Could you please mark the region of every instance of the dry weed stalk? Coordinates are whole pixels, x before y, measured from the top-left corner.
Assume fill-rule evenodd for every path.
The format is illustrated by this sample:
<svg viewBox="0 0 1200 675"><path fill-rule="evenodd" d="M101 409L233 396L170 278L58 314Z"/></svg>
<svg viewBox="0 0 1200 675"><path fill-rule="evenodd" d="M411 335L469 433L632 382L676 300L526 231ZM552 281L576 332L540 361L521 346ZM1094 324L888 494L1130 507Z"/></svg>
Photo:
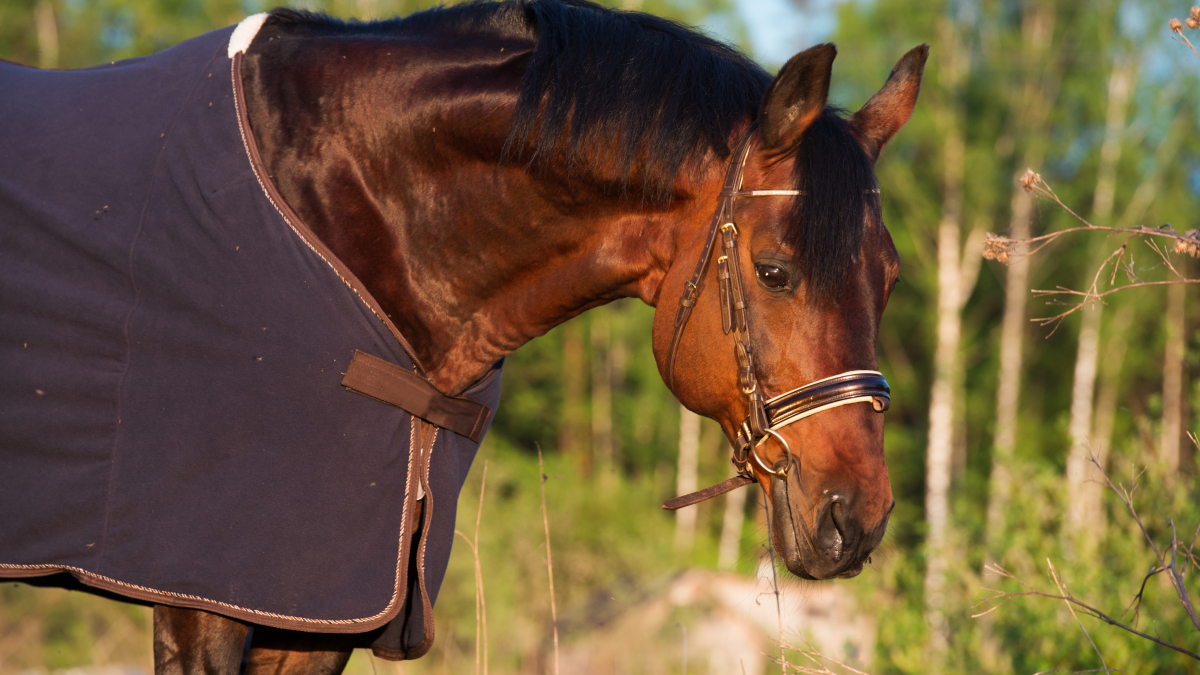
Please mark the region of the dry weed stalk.
<svg viewBox="0 0 1200 675"><path fill-rule="evenodd" d="M1181 605L1196 629L1200 632L1200 620L1197 616L1184 580L1189 566L1196 567L1200 562L1197 558L1195 546L1200 533L1200 524L1186 548L1179 542L1173 518L1167 521L1171 529L1171 541L1168 547L1160 549L1147 530L1133 503L1133 499L1141 473L1133 469L1129 486L1113 481L1100 463L1094 451L1088 458L1104 478L1103 484L1118 496L1139 528L1158 561L1146 574L1136 595L1122 614L1132 612L1133 627L1072 596L1051 562L1047 559L1050 574L1058 590L1057 594L1041 591L996 564L986 565L985 571L999 577L1011 579L1024 587L1025 591L1011 592L988 588L983 589L993 594L976 605L994 604L984 611L972 616L976 618L991 613L1016 597L1033 596L1062 600L1068 607L1103 663L1103 657L1076 614L1076 609L1101 621L1200 661L1200 655L1174 644L1135 629L1148 579L1162 573L1166 573ZM1105 665L1101 671L1044 671L1049 672L1107 672L1111 670ZM1200 439L1189 432L1189 436L1200 450Z"/></svg>
<svg viewBox="0 0 1200 675"><path fill-rule="evenodd" d="M1173 18L1169 20L1169 29L1180 37L1172 37L1172 40L1184 44L1191 49L1196 56L1200 59L1200 54L1193 45L1183 33L1183 26L1186 25L1190 29L1194 30L1200 27L1200 7L1192 6L1189 17L1182 23L1177 19Z"/></svg>
<svg viewBox="0 0 1200 675"><path fill-rule="evenodd" d="M476 675L480 675L481 651L482 645L482 675L488 675L488 647L486 605L482 575L482 568L478 548L478 539L481 522L483 502L485 493L488 463L485 459L483 468L477 515L473 540L460 531L456 529L455 534L462 538L471 549L474 559L475 585L476 639Z"/></svg>
<svg viewBox="0 0 1200 675"><path fill-rule="evenodd" d="M870 675L865 672L857 669L849 665L820 653L813 645L806 640L805 642L806 648L802 648L795 645L788 645L791 649L811 662L813 666L803 666L789 663L790 668L795 672L806 675L845 675L829 668L826 663L832 664L848 673L855 675Z"/></svg>
<svg viewBox="0 0 1200 675"><path fill-rule="evenodd" d="M1088 289L1081 291L1060 287L1053 290L1033 290L1034 296L1050 298L1048 305L1067 306L1066 310L1052 316L1032 319L1043 326L1052 325L1056 328L1066 317L1088 305L1115 293L1137 287L1185 284L1200 284L1200 279L1188 278L1179 272L1169 258L1168 252L1200 258L1200 230L1194 229L1181 234L1175 232L1170 224L1157 228L1143 226L1131 227L1114 227L1096 226L1067 206L1039 174L1029 168L1019 181L1025 190L1050 199L1083 224L1079 227L1068 228L1028 239L1013 239L989 232L985 240L983 258L1009 264L1019 257L1028 258L1063 236L1079 232L1106 232L1110 235L1124 235L1124 241L1104 261L1097 270ZM1161 281L1144 281L1137 276L1129 246L1134 239L1141 239L1158 255L1175 278ZM1123 273L1128 283L1117 285L1117 274ZM1101 291L1106 269L1110 288ZM1026 252L1018 252L1021 246L1031 246ZM1168 240L1165 245L1158 244L1161 239Z"/></svg>
<svg viewBox="0 0 1200 675"><path fill-rule="evenodd" d="M781 665L783 675L787 675L787 671L790 665L786 657L786 644L784 640L780 591L778 585L773 543L770 534L768 534L768 550L770 555L772 575L772 588L775 599L777 613L780 654L779 661ZM763 487L763 501L768 523L771 522L770 501Z"/></svg>
<svg viewBox="0 0 1200 675"><path fill-rule="evenodd" d="M559 639L557 627L557 617L555 599L553 570L549 529L544 486L548 478L544 472L543 458L540 444L535 443L538 452L539 466L539 481L541 493L541 506L545 535L547 558L547 567L549 580L550 602L552 619L554 654L554 675L559 675Z"/></svg>

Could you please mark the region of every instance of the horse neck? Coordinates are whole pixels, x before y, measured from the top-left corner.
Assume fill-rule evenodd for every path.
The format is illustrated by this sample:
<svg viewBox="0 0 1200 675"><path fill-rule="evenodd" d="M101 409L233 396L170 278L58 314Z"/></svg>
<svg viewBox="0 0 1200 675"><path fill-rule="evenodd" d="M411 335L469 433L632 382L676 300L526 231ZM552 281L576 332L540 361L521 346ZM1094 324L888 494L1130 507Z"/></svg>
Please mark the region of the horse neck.
<svg viewBox="0 0 1200 675"><path fill-rule="evenodd" d="M365 285L412 347L426 375L442 392L460 393L516 348L581 312L620 297L637 296L651 305L682 241L697 224L695 199L679 199L671 209L651 211L636 201L618 200L586 183L541 176L500 160L531 43L510 40L450 50L431 48L428 41L328 42L289 50L285 41L248 56L244 70L248 112L268 171L288 204Z"/></svg>

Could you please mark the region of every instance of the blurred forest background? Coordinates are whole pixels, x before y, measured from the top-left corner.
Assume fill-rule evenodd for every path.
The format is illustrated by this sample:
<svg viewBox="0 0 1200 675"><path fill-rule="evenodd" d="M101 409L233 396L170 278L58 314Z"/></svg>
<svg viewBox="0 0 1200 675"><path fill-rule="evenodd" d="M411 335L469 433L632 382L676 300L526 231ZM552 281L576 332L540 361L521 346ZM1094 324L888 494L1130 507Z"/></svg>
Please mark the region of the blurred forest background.
<svg viewBox="0 0 1200 675"><path fill-rule="evenodd" d="M1077 224L1053 202L1026 194L1016 180L1029 167L1040 173L1068 205L1097 225L1196 228L1200 190L1200 59L1172 40L1167 19L1188 16L1188 5L1161 1L872 0L811 2L797 8L834 19L819 36L839 44L831 101L853 111L879 88L897 57L918 43L933 45L921 100L912 120L889 146L878 165L885 217L902 258L902 277L884 316L879 343L880 367L894 388L885 444L897 504L885 543L861 577L812 585L779 577L789 640L877 673L1024 673L1097 669L1104 665L1062 601L1022 597L979 619L985 587L1019 591L1016 582L983 573L994 562L1042 590L1055 590L1048 559L1074 595L1119 618L1156 559L1133 518L1088 465L1089 451L1125 484L1144 467L1134 501L1158 546L1170 545L1171 518L1186 545L1200 519L1195 447L1186 434L1200 431L1200 313L1195 284L1126 290L1051 327L1029 321L1059 312L1029 290L1088 286L1105 256L1124 241L1097 233L1074 234L1008 266L982 260L985 231L1022 238ZM733 492L677 517L658 508L664 498L729 476L728 447L715 425L683 412L660 380L650 349L651 308L624 300L589 312L522 348L506 362L503 404L460 499L460 530L472 537L484 460L489 464L479 545L487 607L490 673L551 673L553 656L535 442L546 451L547 495L564 672L742 672L724 649L754 647L740 665L748 673L779 671L762 653L777 654L774 605L761 511L751 490ZM147 54L273 6L266 0L3 0L0 4L0 57L33 66L71 68ZM0 586L0 672L149 672L151 668L148 609L11 583ZM473 558L460 539L437 606L438 638L431 654L417 663L393 664L356 653L352 673L466 673L477 667ZM1107 666L1128 673L1200 673L1200 662L1081 615ZM626 0L625 6L699 25L754 54L769 51L753 43L743 17L756 8L726 0ZM1198 652L1200 640L1164 574L1147 582L1137 628ZM295 5L363 19L407 13L431 3L401 0L299 0ZM1130 244L1131 268L1142 280L1170 279L1164 260L1137 239ZM1200 277L1198 260L1169 255L1184 276ZM767 610L769 622L744 618Z"/></svg>

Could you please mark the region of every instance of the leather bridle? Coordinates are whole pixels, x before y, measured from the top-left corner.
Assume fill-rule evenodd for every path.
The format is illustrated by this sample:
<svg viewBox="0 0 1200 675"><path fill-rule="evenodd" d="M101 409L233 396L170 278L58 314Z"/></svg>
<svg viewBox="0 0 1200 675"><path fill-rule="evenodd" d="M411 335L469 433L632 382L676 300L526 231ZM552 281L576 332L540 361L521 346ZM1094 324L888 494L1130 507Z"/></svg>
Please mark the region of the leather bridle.
<svg viewBox="0 0 1200 675"><path fill-rule="evenodd" d="M665 374L668 385L674 390L674 367L679 344L691 313L700 294L717 238L721 238L723 253L717 258L722 327L726 335L733 334L740 390L748 405L748 415L741 425L734 443L733 463L738 472L736 476L714 486L667 501L662 508L674 510L700 502L756 481L751 462L767 474L785 480L792 467L792 451L778 430L799 420L836 407L861 402L870 402L876 412L885 412L890 404L890 388L881 372L864 370L848 371L810 383L770 399L765 399L757 378L750 334L747 299L742 278L734 202L739 198L801 195L799 190L742 190L742 176L754 135L752 128L742 140L732 158L701 256L681 298L666 362ZM784 466L768 466L757 453L757 447L773 436L783 445L785 452Z"/></svg>

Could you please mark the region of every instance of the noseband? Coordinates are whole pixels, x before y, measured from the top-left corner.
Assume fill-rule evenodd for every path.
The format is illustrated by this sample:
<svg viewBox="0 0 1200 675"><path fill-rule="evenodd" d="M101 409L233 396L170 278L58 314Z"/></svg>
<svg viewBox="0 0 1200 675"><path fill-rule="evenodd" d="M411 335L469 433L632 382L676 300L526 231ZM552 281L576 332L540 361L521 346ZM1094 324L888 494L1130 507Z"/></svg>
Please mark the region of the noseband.
<svg viewBox="0 0 1200 675"><path fill-rule="evenodd" d="M667 384L674 389L674 365L679 344L691 313L701 292L709 261L719 235L724 252L717 258L722 327L726 335L733 334L740 389L748 404L748 414L737 433L732 461L739 474L714 486L667 501L662 507L674 510L703 501L756 481L751 462L770 475L785 479L792 465L792 452L779 430L797 421L824 411L853 403L870 402L876 412L885 412L890 404L890 387L879 371L853 370L816 381L766 400L758 384L749 328L748 305L741 274L734 201L739 198L801 195L799 190L742 190L742 176L754 133L746 133L732 159L703 250L695 270L682 295L666 363ZM766 465L756 449L772 436L784 446L785 458L782 467Z"/></svg>

